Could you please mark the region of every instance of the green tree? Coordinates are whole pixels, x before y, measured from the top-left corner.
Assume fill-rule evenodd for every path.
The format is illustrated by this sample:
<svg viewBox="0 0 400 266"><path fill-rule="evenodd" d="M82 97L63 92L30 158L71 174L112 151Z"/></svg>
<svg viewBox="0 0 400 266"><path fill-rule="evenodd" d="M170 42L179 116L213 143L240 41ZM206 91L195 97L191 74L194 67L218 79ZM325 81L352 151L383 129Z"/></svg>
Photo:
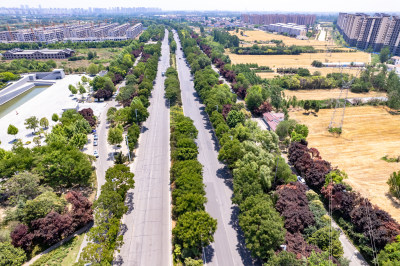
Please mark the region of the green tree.
<svg viewBox="0 0 400 266"><path fill-rule="evenodd" d="M27 259L26 253L25 252L22 248L18 248L14 247L11 243L7 242L0 242L0 265L9 266L18 266L23 264Z"/></svg>
<svg viewBox="0 0 400 266"><path fill-rule="evenodd" d="M182 253L187 255L184 257L196 257L200 255L202 246L207 246L215 240L213 236L216 230L217 226L217 220L211 217L207 212L203 211L197 211L195 212L188 212L179 217L175 227L172 231L174 238L174 242L182 246Z"/></svg>
<svg viewBox="0 0 400 266"><path fill-rule="evenodd" d="M106 172L106 179L108 182L112 182L114 187L120 195L125 195L129 189L134 188L134 175L131 171L130 173L130 168L124 165L118 164L113 167L108 168Z"/></svg>
<svg viewBox="0 0 400 266"><path fill-rule="evenodd" d="M57 122L59 119L59 117L55 112L52 116L52 121Z"/></svg>
<svg viewBox="0 0 400 266"><path fill-rule="evenodd" d="M245 99L246 104L247 108L251 111L253 111L261 105L263 101L263 97L262 96L261 91L253 89L248 93Z"/></svg>
<svg viewBox="0 0 400 266"><path fill-rule="evenodd" d="M272 252L278 248L284 241L285 234L284 223L282 218L279 213L275 210L273 202L267 194L261 194L260 195L248 197L240 206L239 224L244 233L247 248L250 250L252 255L261 259L266 260Z"/></svg>
<svg viewBox="0 0 400 266"><path fill-rule="evenodd" d="M39 126L39 121L37 117L36 116L32 116L26 119L24 124L25 124L27 129L33 129L35 133L36 128Z"/></svg>
<svg viewBox="0 0 400 266"><path fill-rule="evenodd" d="M89 80L88 79L86 76L82 76L81 81L85 84L86 82L87 84Z"/></svg>
<svg viewBox="0 0 400 266"><path fill-rule="evenodd" d="M233 110L232 110L228 113L227 120L226 119L228 126L232 128L236 127L236 125L240 123L243 124L244 120L245 122L245 117L244 113L239 111Z"/></svg>
<svg viewBox="0 0 400 266"><path fill-rule="evenodd" d="M53 192L49 191L39 195L35 199L27 201L23 209L24 214L23 219L26 224L30 224L30 222L36 219L45 217L50 211L54 211L62 214L67 203L63 197L59 197Z"/></svg>
<svg viewBox="0 0 400 266"><path fill-rule="evenodd" d="M314 251L312 251L310 255L307 259L307 265L310 266L328 266L332 265L332 261L330 260L329 259L329 253L327 252L323 252L319 253Z"/></svg>
<svg viewBox="0 0 400 266"><path fill-rule="evenodd" d="M379 252L378 257L378 264L384 266L391 266L400 265L400 237L399 234L396 238L396 240L392 243L387 244L384 249Z"/></svg>
<svg viewBox="0 0 400 266"><path fill-rule="evenodd" d="M280 140L284 140L287 136L291 136L290 135L297 123L295 120L286 120L284 121L283 121L278 124L276 129L275 132L279 137Z"/></svg>
<svg viewBox="0 0 400 266"><path fill-rule="evenodd" d="M233 168L235 163L238 159L242 158L244 154L244 152L241 147L239 140L235 138L231 140L227 140L221 148L218 156L218 160L219 160L226 163L231 168Z"/></svg>
<svg viewBox="0 0 400 266"><path fill-rule="evenodd" d="M186 193L181 196L177 197L175 204L173 208L173 213L175 217L179 217L185 213L188 212L192 212L204 210L204 205L207 201L207 199L202 195L198 193L194 193L190 192L191 193Z"/></svg>
<svg viewBox="0 0 400 266"><path fill-rule="evenodd" d="M7 130L7 134L12 135L14 135L14 139L16 134L17 135L19 130L18 129L18 128L11 124L10 124Z"/></svg>
<svg viewBox="0 0 400 266"><path fill-rule="evenodd" d="M308 111L311 107L311 104L309 100L306 100L304 103L304 108L308 113Z"/></svg>
<svg viewBox="0 0 400 266"><path fill-rule="evenodd" d="M110 128L108 132L108 135L107 140L110 145L116 145L120 144L123 140L123 131L121 128L117 127L113 128Z"/></svg>
<svg viewBox="0 0 400 266"><path fill-rule="evenodd" d="M130 109L130 113L129 116L128 121L132 123L138 123L138 124L146 120L149 115L149 113L146 108L145 108L141 102L134 102L132 101Z"/></svg>
<svg viewBox="0 0 400 266"><path fill-rule="evenodd" d="M400 198L400 171L396 172L398 173L394 172L392 173L389 178L387 182L387 183L389 186L389 191L394 197L399 198Z"/></svg>
<svg viewBox="0 0 400 266"><path fill-rule="evenodd" d="M282 251L277 254L274 253L272 257L270 258L265 266L304 266L304 264L302 262L302 261L296 259L296 255L294 253L283 251Z"/></svg>
<svg viewBox="0 0 400 266"><path fill-rule="evenodd" d="M74 146L81 150L83 149L85 144L87 143L88 139L86 134L82 133L77 133L79 134L74 134L70 140L70 142L69 143Z"/></svg>
<svg viewBox="0 0 400 266"><path fill-rule="evenodd" d="M55 186L69 187L76 184L83 185L89 182L92 172L91 168L92 168L91 164L86 155L84 154L74 147L68 146L63 146L55 148L44 146L47 149L43 156L42 160L38 164L36 171L44 177L43 182Z"/></svg>
<svg viewBox="0 0 400 266"><path fill-rule="evenodd" d="M41 118L39 123L40 125L43 129L47 129L49 125L49 122L47 118L46 117L42 117L44 118Z"/></svg>
<svg viewBox="0 0 400 266"><path fill-rule="evenodd" d="M202 266L204 265L203 260L200 259L198 260L188 257L186 259L185 257L184 264L186 266Z"/></svg>
<svg viewBox="0 0 400 266"><path fill-rule="evenodd" d="M87 92L86 91L85 87L81 84L79 87L79 93L80 93L82 98L83 98L83 94Z"/></svg>
<svg viewBox="0 0 400 266"><path fill-rule="evenodd" d="M9 200L13 205L20 201L24 201L33 199L40 194L48 189L44 187L40 186L40 181L42 177L36 174L24 171L14 175L10 178L4 183L2 188L2 192L8 194Z"/></svg>
<svg viewBox="0 0 400 266"><path fill-rule="evenodd" d="M382 48L380 52L379 57L381 63L385 63L390 57L390 50L388 46L386 46Z"/></svg>
<svg viewBox="0 0 400 266"><path fill-rule="evenodd" d="M315 232L308 238L308 242L311 244L318 246L321 250L325 251L329 251L330 247L332 248L332 255L337 259L343 256L344 253L343 248L339 239L340 235L338 231L334 229L330 232L330 227L323 227Z"/></svg>
<svg viewBox="0 0 400 266"><path fill-rule="evenodd" d="M68 88L70 90L71 94L75 95L78 91L75 86L74 86L70 84Z"/></svg>
<svg viewBox="0 0 400 266"><path fill-rule="evenodd" d="M39 147L41 144L41 137L40 136L36 136L33 138L33 142Z"/></svg>
<svg viewBox="0 0 400 266"><path fill-rule="evenodd" d="M87 69L87 71L90 75L94 76L95 75L99 72L98 67L96 64L93 63L89 65Z"/></svg>

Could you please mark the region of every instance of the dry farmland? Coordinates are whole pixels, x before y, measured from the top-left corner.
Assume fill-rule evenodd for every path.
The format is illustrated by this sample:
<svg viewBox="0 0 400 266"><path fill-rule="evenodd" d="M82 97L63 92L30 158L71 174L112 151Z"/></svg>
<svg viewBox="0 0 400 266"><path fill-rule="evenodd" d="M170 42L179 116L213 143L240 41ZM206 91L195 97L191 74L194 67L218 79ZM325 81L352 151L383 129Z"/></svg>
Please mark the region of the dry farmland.
<svg viewBox="0 0 400 266"><path fill-rule="evenodd" d="M296 96L298 100L322 100L334 98L338 98L340 93L340 89L319 89L315 90L285 90L284 92L286 97L291 97ZM348 98L354 98L377 97L382 97L386 96L386 92L379 92L371 91L367 93L353 93L349 91L348 94Z"/></svg>
<svg viewBox="0 0 400 266"><path fill-rule="evenodd" d="M255 30L251 31L244 31L244 35L248 36L241 36L240 33L236 33L235 31L231 31L230 34L238 36L238 38L252 44L256 41L269 41L274 39L277 40L283 40L284 44L288 46L292 45L307 46L312 46L317 49L325 49L326 46L331 47L337 47L337 46L326 41L310 40L300 40L292 37L288 37L283 35L274 34L259 30Z"/></svg>
<svg viewBox="0 0 400 266"><path fill-rule="evenodd" d="M369 63L371 59L370 54L363 52L341 53L333 53L327 57L326 53L306 53L298 55L241 55L233 54L226 50L226 53L230 58L233 64L250 63L256 63L261 66L268 66L272 68L283 67L300 67L316 69L311 67L311 63L315 60L323 62L360 62ZM323 68L318 68L317 72L318 71Z"/></svg>
<svg viewBox="0 0 400 266"><path fill-rule="evenodd" d="M372 202L391 214L400 223L400 210L397 202L388 195L388 186L386 182L392 172L400 170L400 163L389 163L380 159L385 155L394 156L399 156L400 138L399 132L400 124L400 116L390 115L385 107L368 107L357 107L347 108L345 116L342 135L339 137L332 136L327 130L333 110L331 109L320 110L317 118L313 115L304 115L302 111L294 111L290 113L290 117L301 123L308 125L310 131L308 139L310 147L315 147L320 151L322 158L332 163L333 166L337 166L341 169L346 171L349 177L347 181L354 189L370 199Z"/></svg>

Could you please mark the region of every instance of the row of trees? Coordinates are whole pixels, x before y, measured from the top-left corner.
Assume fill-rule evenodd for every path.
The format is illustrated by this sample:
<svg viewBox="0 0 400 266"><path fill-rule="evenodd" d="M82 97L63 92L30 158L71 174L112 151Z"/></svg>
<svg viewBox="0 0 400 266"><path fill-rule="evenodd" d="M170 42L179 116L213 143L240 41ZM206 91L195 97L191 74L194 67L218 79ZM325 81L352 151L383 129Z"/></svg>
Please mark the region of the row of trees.
<svg viewBox="0 0 400 266"><path fill-rule="evenodd" d="M127 166L118 164L106 170L106 182L101 188L101 193L97 200L93 203L94 211L94 225L87 234L89 242L82 252L79 259L79 264L90 263L108 265L112 264L115 250L119 248L123 243L123 236L120 231L122 225L121 220L122 216L128 211L128 207L124 203L129 190L134 188L134 175Z"/></svg>
<svg viewBox="0 0 400 266"><path fill-rule="evenodd" d="M165 86L165 97L168 99L171 106L176 104L181 105L181 96L180 85L177 72L173 67L169 67L166 72L166 78L164 82Z"/></svg>
<svg viewBox="0 0 400 266"><path fill-rule="evenodd" d="M240 209L239 224L245 234L246 245L254 256L266 261L284 240L285 232L283 220L275 209L273 201L266 193L278 185L297 180L295 176L291 174L290 168L284 163L284 159L277 155L278 151L278 138L275 133L267 131L261 131L255 122L245 119L246 115L243 111L243 105L235 104L236 96L230 92L229 88L218 84L218 74L206 66L203 70L195 71L195 87L206 106L206 110L221 145L219 159L227 164L233 171L234 203L238 204ZM180 37L185 43L185 37L190 38L184 31L180 31ZM190 50L184 50L186 56L190 56Z"/></svg>
<svg viewBox="0 0 400 266"><path fill-rule="evenodd" d="M318 192L322 194L326 201L332 199L332 208L340 226L345 229L354 242L360 249L366 259L371 260L375 259L374 255L380 251L388 244L394 241L396 236L400 233L400 225L386 212L371 204L369 200L363 197L358 193L352 191L350 186L343 183L343 179L346 177L344 173L336 170L332 170L330 163L321 159L318 150L306 147L308 142L304 141L292 143L289 149L289 160L306 180L307 184Z"/></svg>
<svg viewBox="0 0 400 266"><path fill-rule="evenodd" d="M202 165L197 161L198 148L195 142L198 132L192 120L188 117L184 116L181 106L181 93L178 75L175 68L171 67L167 69L165 84L165 97L170 100L171 110L171 123L170 127L171 133L170 139L172 164L171 171L171 183L174 188L172 192L172 197L173 207L172 212L173 218L176 222L176 227L172 230L174 246L174 260L178 262L191 263L202 263L201 256L203 247L208 245L214 241L213 236L217 227L217 220L211 217L205 210L204 205L206 201L202 172Z"/></svg>
<svg viewBox="0 0 400 266"><path fill-rule="evenodd" d="M172 192L172 199L173 207L172 211L174 220L176 220L176 225L173 230L174 256L175 260L183 262L191 258L197 260L201 260L202 247L208 245L214 241L213 236L217 227L217 221L206 212L204 206L206 200L202 174L202 165L197 161L198 148L194 140L197 136L198 132L190 118L184 116L181 108L175 105L171 110L171 156L172 160L171 175L171 183L174 188Z"/></svg>
<svg viewBox="0 0 400 266"><path fill-rule="evenodd" d="M274 251L279 250L279 246L285 242L285 235L284 220L275 209L274 200L267 193L273 190L280 185L296 181L296 177L285 162L279 155L278 142L278 136L272 132L260 130L255 122L246 119L246 115L241 108L244 106L234 103L236 99L231 99L232 104L224 104L222 110L215 106L214 94L225 90L223 86L218 86L218 74L207 67L202 70L195 71L195 87L204 102L212 124L221 146L219 154L219 159L227 164L233 171L234 203L238 204L240 209L239 224L244 233L246 244L253 256L273 264L267 265L277 265L287 261L290 265L301 265L302 261L296 259L295 254L283 251L274 256ZM306 260L309 263L317 265L323 263L328 264L329 259L327 253L311 252ZM291 236L287 240L292 246L299 245L298 238ZM184 31L180 31L181 40L189 37ZM227 90L225 98L229 98L229 94L234 95ZM320 214L325 212L320 209L316 209ZM185 51L187 57L191 51ZM299 129L299 133L305 131ZM319 238L315 234L313 238Z"/></svg>
<svg viewBox="0 0 400 266"><path fill-rule="evenodd" d="M213 45L205 38L201 38L195 34L191 36L196 39L204 53L208 55L217 66L221 75L229 82L231 83L231 87L238 97L246 100L247 108L256 115L260 115L266 112L272 111L272 106L277 109L282 107L282 89L278 86L274 84L265 86L261 85L262 79L258 77L253 69L259 66L255 64L249 64L229 65L230 59L223 54L224 49L221 53L220 47ZM252 85L259 85L257 86L249 87Z"/></svg>
<svg viewBox="0 0 400 266"><path fill-rule="evenodd" d="M298 55L302 53L314 53L318 52L314 47L310 46L298 46L294 45L290 46L260 46L256 44L252 45L254 46L248 47L240 47L232 48L230 52L241 55Z"/></svg>
<svg viewBox="0 0 400 266"><path fill-rule="evenodd" d="M14 74L14 75L22 73L35 72L48 72L50 71L57 66L55 61L54 60L42 61L35 60L21 59L17 59L7 62L1 62L0 65L0 72L10 72ZM8 77L11 75L7 74L6 76Z"/></svg>

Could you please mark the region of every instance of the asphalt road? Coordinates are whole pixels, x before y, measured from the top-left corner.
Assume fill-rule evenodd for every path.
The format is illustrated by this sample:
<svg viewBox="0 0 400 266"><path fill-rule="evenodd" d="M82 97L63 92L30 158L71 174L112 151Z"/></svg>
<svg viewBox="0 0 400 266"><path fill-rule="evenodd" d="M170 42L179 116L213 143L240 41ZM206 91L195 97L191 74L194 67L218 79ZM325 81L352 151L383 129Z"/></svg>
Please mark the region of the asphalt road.
<svg viewBox="0 0 400 266"><path fill-rule="evenodd" d="M119 264L139 266L146 265L172 265L171 249L171 221L169 175L170 160L169 139L169 111L168 104L164 98L164 77L160 74L169 67L169 57L168 32L166 31L165 37L162 43L162 53L155 84L150 101L151 104L148 109L150 115L147 120L143 125L141 135L139 139L139 146L137 154L131 167L131 171L135 174L135 187L133 191L129 191L127 201L129 209L123 219L124 227L124 244L121 248L117 261Z"/></svg>
<svg viewBox="0 0 400 266"><path fill-rule="evenodd" d="M217 230L214 236L214 243L205 248L205 264L210 265L228 266L239 265L253 265L249 252L245 247L244 240L238 225L238 207L231 204L231 198L233 193L232 188L232 179L224 164L220 163L217 158L219 148L217 140L214 134L203 104L200 103L199 98L195 90L189 68L186 64L183 53L180 49L181 45L176 32L174 32L174 37L177 44L177 66L182 94L182 98L184 114L192 119L199 132L198 137L196 141L199 148L199 153L198 158L203 167L203 179L206 186L206 196L208 200L206 206L206 210L210 215L218 220Z"/></svg>
<svg viewBox="0 0 400 266"><path fill-rule="evenodd" d="M96 168L97 188L96 198L100 197L101 190L101 186L105 184L105 174L108 168L113 166L113 154L114 150L109 148L112 147L108 144L107 139L109 125L107 122L107 110L111 107L117 107L118 104L113 97L112 99L108 101L105 107L99 116L99 120L100 124L96 129L98 137L98 146L94 146L93 149L98 151L99 156L96 160L95 164ZM87 246L87 235L85 235L78 254L77 259L78 260L83 248ZM119 93L119 88L124 87L126 83L126 78L117 86ZM141 57L140 55L135 61L134 66L136 66L139 61ZM92 143L87 145L93 145Z"/></svg>

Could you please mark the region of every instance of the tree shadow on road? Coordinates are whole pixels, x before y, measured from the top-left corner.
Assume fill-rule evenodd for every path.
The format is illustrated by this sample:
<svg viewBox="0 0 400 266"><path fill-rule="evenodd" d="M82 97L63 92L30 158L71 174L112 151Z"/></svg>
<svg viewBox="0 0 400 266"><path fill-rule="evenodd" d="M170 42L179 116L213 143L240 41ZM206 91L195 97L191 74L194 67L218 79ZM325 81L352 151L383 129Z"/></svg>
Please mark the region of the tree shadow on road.
<svg viewBox="0 0 400 266"><path fill-rule="evenodd" d="M142 126L141 129L141 133L143 133L147 131L149 129L145 126Z"/></svg>
<svg viewBox="0 0 400 266"><path fill-rule="evenodd" d="M133 198L134 200L134 193L132 192L128 192L126 196L125 204L128 208L128 211L126 212L127 216L129 214L133 211L134 207Z"/></svg>
<svg viewBox="0 0 400 266"><path fill-rule="evenodd" d="M229 189L233 191L233 181L229 171L227 167L226 166L222 168L217 169L216 176L224 180L225 185L229 187Z"/></svg>
<svg viewBox="0 0 400 266"><path fill-rule="evenodd" d="M205 259L207 263L210 263L214 257L214 252L215 254L214 248L210 245L206 247L204 247Z"/></svg>
<svg viewBox="0 0 400 266"><path fill-rule="evenodd" d="M120 230L119 235L124 235L128 230L128 228L126 224L121 224L120 226Z"/></svg>
<svg viewBox="0 0 400 266"><path fill-rule="evenodd" d="M203 106L199 108L200 113L203 117L203 120L205 125L205 129L208 130L211 135L214 147L214 150L219 151L219 143L217 138L215 134L207 113L206 114L205 107Z"/></svg>
<svg viewBox="0 0 400 266"><path fill-rule="evenodd" d="M231 207L231 211L232 210L230 223L236 232L238 234L236 234L238 242L237 249L242 261L243 266L244 265L258 265L256 266L262 265L260 261L258 260L254 260L251 256L251 255L250 251L246 248L244 235L239 225L238 217L240 212L239 207L235 205Z"/></svg>
<svg viewBox="0 0 400 266"><path fill-rule="evenodd" d="M123 259L121 255L117 255L117 256L113 262L112 265L117 265L119 266L124 264L124 263Z"/></svg>

